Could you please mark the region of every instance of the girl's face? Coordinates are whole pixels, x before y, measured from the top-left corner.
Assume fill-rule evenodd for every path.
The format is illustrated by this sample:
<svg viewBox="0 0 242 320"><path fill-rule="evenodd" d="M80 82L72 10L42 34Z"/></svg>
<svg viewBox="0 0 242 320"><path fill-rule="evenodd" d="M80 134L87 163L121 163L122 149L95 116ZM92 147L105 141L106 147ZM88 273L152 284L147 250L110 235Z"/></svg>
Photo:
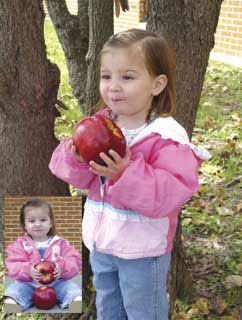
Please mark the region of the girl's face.
<svg viewBox="0 0 242 320"><path fill-rule="evenodd" d="M49 215L48 209L44 207L29 207L25 209L25 229L27 233L31 236L34 241L44 241L48 239L47 235L52 225L51 222Z"/></svg>
<svg viewBox="0 0 242 320"><path fill-rule="evenodd" d="M157 77L153 76L149 73L145 64L142 52L137 48L112 48L105 52L104 52L101 58L100 81L100 93L105 103L114 113L118 115L118 122L127 127L134 128L143 125L146 121L148 110L150 109L153 97L161 92L160 85L160 76Z"/></svg>

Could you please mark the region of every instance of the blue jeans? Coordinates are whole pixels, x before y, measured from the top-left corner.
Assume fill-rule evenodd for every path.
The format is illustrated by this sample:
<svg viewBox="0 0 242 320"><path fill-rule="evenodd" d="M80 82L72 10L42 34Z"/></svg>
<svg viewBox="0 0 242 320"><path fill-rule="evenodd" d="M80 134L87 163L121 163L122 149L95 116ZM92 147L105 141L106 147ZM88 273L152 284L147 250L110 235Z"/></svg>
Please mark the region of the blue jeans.
<svg viewBox="0 0 242 320"><path fill-rule="evenodd" d="M157 257L144 258L127 260L116 257L112 255L105 254L98 252L94 249L90 254L90 260L94 276L93 282L97 293L96 298L97 320L167 320L169 307L167 298L166 285L168 269L169 269L171 255L167 254Z"/></svg>
<svg viewBox="0 0 242 320"><path fill-rule="evenodd" d="M7 287L5 291L5 296L10 297L16 301L20 306L23 311L29 308L33 305L32 295L36 287L36 283L32 282L25 282L16 280ZM54 288L56 292L57 301L58 301L61 308L63 309L68 307L69 303L79 296L81 296L81 286L75 283L70 280L55 280L50 286Z"/></svg>

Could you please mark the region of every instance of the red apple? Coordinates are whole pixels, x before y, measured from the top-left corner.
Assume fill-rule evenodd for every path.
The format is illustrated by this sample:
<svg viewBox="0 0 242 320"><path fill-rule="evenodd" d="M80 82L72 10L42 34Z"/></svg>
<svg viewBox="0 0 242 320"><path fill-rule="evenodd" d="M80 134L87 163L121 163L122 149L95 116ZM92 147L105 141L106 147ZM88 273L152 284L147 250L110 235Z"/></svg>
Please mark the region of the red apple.
<svg viewBox="0 0 242 320"><path fill-rule="evenodd" d="M122 158L125 154L126 150L126 142L121 130L112 120L104 116L100 115L94 115L96 116L87 117L81 120L77 125L72 137L74 146L75 146L77 151L86 163L92 160L98 163L103 165L104 163L102 159L98 156L102 152L107 154L110 149L115 150Z"/></svg>
<svg viewBox="0 0 242 320"><path fill-rule="evenodd" d="M40 279L39 280L40 283L44 284L48 284L55 280L54 275L55 263L51 261L46 260L38 263L34 266L35 269L39 271L42 275Z"/></svg>
<svg viewBox="0 0 242 320"><path fill-rule="evenodd" d="M32 299L36 307L40 309L50 309L55 305L56 301L56 295L55 291L52 287L48 286L41 286L37 288L36 288L34 292L33 291Z"/></svg>

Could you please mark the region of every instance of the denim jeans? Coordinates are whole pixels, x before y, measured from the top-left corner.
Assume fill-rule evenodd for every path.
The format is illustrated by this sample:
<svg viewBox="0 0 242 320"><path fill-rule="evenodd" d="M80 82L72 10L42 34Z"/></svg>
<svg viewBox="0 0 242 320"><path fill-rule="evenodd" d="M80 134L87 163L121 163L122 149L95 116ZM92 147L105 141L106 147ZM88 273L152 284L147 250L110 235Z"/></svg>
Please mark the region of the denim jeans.
<svg viewBox="0 0 242 320"><path fill-rule="evenodd" d="M20 306L23 311L29 308L33 305L32 295L36 287L38 287L35 282L25 282L16 280L8 286L5 291L5 296L13 298ZM69 303L79 296L81 296L81 286L75 283L70 280L57 280L49 285L55 289L56 293L57 300L61 308L63 309L68 307Z"/></svg>
<svg viewBox="0 0 242 320"><path fill-rule="evenodd" d="M100 253L94 249L90 255L90 260L94 276L93 281L96 293L97 320L167 320L169 307L168 302L166 288L167 275L171 257L170 253L157 257L153 257L127 260L116 257L112 255Z"/></svg>

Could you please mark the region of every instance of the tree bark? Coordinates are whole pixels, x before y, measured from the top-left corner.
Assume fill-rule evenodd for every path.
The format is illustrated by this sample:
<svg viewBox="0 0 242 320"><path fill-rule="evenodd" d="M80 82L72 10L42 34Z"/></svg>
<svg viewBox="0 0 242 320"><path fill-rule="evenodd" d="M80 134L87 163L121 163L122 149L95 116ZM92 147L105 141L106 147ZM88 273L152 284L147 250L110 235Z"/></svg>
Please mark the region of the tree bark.
<svg viewBox="0 0 242 320"><path fill-rule="evenodd" d="M216 0L212 1L208 0L201 1L189 0L148 0L147 29L166 35L169 38L175 53L176 72L177 104L177 119L186 129L191 138L197 111L210 52L214 45L214 35L217 26L222 0ZM177 294L191 284L185 272L184 257L181 238L181 225L179 222L177 234L174 246L169 289L171 306L172 311Z"/></svg>
<svg viewBox="0 0 242 320"><path fill-rule="evenodd" d="M69 193L68 186L53 176L48 169L48 164L52 153L58 142L54 137L55 105L59 83L59 69L47 60L43 35L44 12L41 0L32 0L10 1L0 0L0 89L0 197L0 211L3 212L3 201L4 195L64 195Z"/></svg>
<svg viewBox="0 0 242 320"><path fill-rule="evenodd" d="M77 99L80 105L82 113L84 113L83 107L86 97L86 86L87 66L85 57L88 49L89 35L88 4L88 0L78 0L78 15L71 15L68 10L65 0L45 0L47 8L59 40L64 52L69 74L69 82L73 92L73 94Z"/></svg>
<svg viewBox="0 0 242 320"><path fill-rule="evenodd" d="M84 112L85 115L89 115L93 114L94 110L94 106L97 102L99 98L99 72L98 68L99 62L99 53L104 43L113 33L113 0L90 0L89 3L88 13L89 17L89 45L88 52L86 58L87 63L88 67L87 73L86 94L86 100Z"/></svg>

